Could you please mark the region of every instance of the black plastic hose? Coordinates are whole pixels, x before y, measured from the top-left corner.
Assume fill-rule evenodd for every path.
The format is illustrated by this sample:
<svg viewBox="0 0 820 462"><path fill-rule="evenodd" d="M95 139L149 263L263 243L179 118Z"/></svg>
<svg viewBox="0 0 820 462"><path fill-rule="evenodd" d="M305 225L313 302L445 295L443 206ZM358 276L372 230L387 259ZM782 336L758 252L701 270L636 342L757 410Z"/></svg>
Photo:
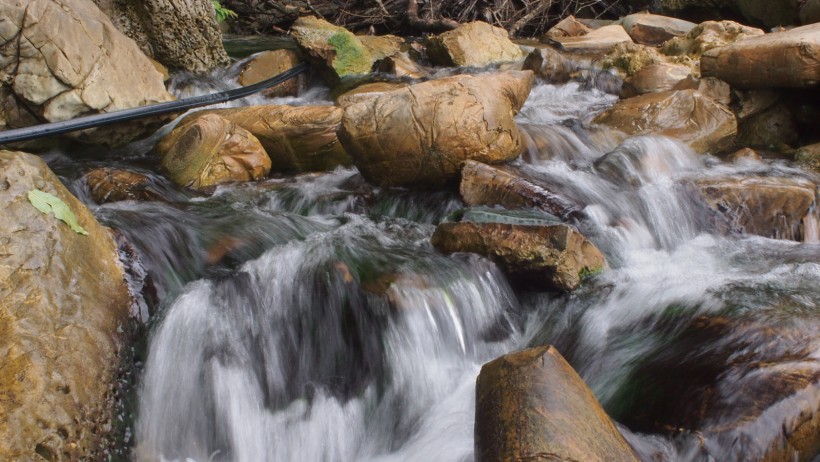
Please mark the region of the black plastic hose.
<svg viewBox="0 0 820 462"><path fill-rule="evenodd" d="M151 116L155 116L229 101L245 97L288 80L308 70L309 66L305 63L301 63L290 69L269 79L247 86L218 93L193 97L185 99L161 103L77 118L70 120L39 125L4 131L0 131L0 145L31 140L47 136L57 135L79 130L114 124Z"/></svg>

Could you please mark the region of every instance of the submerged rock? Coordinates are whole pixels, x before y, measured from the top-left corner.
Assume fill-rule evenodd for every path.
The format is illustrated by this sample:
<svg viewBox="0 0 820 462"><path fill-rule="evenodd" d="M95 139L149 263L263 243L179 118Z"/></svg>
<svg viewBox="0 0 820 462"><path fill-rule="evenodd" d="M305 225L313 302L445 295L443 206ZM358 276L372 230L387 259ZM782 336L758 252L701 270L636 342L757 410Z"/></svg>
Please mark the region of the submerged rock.
<svg viewBox="0 0 820 462"><path fill-rule="evenodd" d="M278 172L302 172L331 170L341 165L351 165L351 159L339 141L336 133L341 125L343 109L333 106L301 106L267 105L215 110L209 112L222 116L253 134L261 143L271 160L271 170Z"/></svg>
<svg viewBox="0 0 820 462"><path fill-rule="evenodd" d="M553 346L540 346L505 355L484 365L476 381L475 453L478 462L505 461L606 461L638 461L633 450L620 434L584 382Z"/></svg>
<svg viewBox="0 0 820 462"><path fill-rule="evenodd" d="M110 21L92 2L81 0L34 0L0 2L0 37L2 41L0 48L0 81L10 86L19 104L48 122L62 121L82 115L120 110L174 99L165 89L162 76L134 42L116 29ZM128 124L127 129L103 128L71 135L81 139L110 144L121 144L145 134L154 127L144 127L146 122ZM8 120L8 126L24 126L26 121Z"/></svg>
<svg viewBox="0 0 820 462"><path fill-rule="evenodd" d="M185 119L169 134L164 137L157 145L156 150L162 158L162 167L177 185L198 190L203 190L222 183L255 180L264 177L270 170L271 162L259 140L251 133L219 115L195 113Z"/></svg>
<svg viewBox="0 0 820 462"><path fill-rule="evenodd" d="M0 151L0 208L4 211L0 224L0 378L0 460L104 460L102 443L113 413L112 389L115 381L122 330L127 322L131 302L114 240L109 230L98 223L88 209L68 191L40 158L21 152ZM35 189L57 197L76 220L77 231L51 213L45 215L31 203L28 194Z"/></svg>
<svg viewBox="0 0 820 462"><path fill-rule="evenodd" d="M264 51L253 56L244 66L238 78L238 83L243 86L251 85L271 78L292 68L302 61L294 50L280 49L271 51ZM300 88L301 75L262 91L261 94L270 97L297 96Z"/></svg>
<svg viewBox="0 0 820 462"><path fill-rule="evenodd" d="M820 85L820 24L814 24L781 32L777 32L741 41L715 49L703 54L701 61L701 68L703 75L717 77L738 88L809 87Z"/></svg>
<svg viewBox="0 0 820 462"><path fill-rule="evenodd" d="M461 252L471 252L487 257L495 262L514 278L534 288L545 290L569 291L578 288L583 277L603 270L607 265L604 255L589 241L574 228L563 224L547 226L494 223L446 222L438 225L431 239L432 244L439 250L446 253Z"/></svg>
<svg viewBox="0 0 820 462"><path fill-rule="evenodd" d="M431 186L442 185L457 178L464 160L471 159L487 163L498 163L511 160L518 156L524 147L520 132L513 118L525 101L535 80L532 71L511 71L474 75L459 75L422 83L389 92L361 94L345 107L339 137L362 174L369 182L382 186Z"/></svg>
<svg viewBox="0 0 820 462"><path fill-rule="evenodd" d="M702 95L693 89L648 94L623 100L594 119L594 123L606 125L630 136L649 134L659 134L677 139L687 144L699 153L711 152L715 153L730 147L737 132L737 124L734 114L726 107Z"/></svg>
<svg viewBox="0 0 820 462"><path fill-rule="evenodd" d="M97 168L85 174L83 178L88 186L91 197L97 204L101 204L125 200L148 201L164 200L163 196L155 187L154 182L149 176L136 172L111 168Z"/></svg>
<svg viewBox="0 0 820 462"><path fill-rule="evenodd" d="M724 214L730 222L730 227L741 233L758 235L766 237L802 241L806 235L805 227L807 220L817 221L817 204L816 195L817 185L807 180L777 177L750 177L748 178L718 178L697 180L696 183L702 196L713 209ZM815 214L814 220L808 214Z"/></svg>
<svg viewBox="0 0 820 462"><path fill-rule="evenodd" d="M820 451L820 364L816 357L819 325L815 317L786 312L761 319L735 319L719 316L698 317L679 334L670 338L667 346L642 362L630 378L632 385L626 395L617 398L622 403L631 401L632 405L620 415L632 430L692 436L694 450L704 459L727 461L811 461Z"/></svg>
<svg viewBox="0 0 820 462"><path fill-rule="evenodd" d="M480 67L523 59L524 54L520 47L512 42L508 37L507 31L480 21L463 24L453 30L445 32L429 39L428 54L433 63L446 66Z"/></svg>

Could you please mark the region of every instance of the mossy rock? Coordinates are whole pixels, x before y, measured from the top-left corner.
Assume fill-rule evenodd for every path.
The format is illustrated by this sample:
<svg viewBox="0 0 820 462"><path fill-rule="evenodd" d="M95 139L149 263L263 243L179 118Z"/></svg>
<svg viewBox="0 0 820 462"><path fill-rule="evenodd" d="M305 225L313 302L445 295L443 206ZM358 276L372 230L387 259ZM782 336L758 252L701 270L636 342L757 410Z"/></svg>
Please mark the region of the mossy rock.
<svg viewBox="0 0 820 462"><path fill-rule="evenodd" d="M323 64L336 80L346 76L370 73L374 59L370 52L358 37L345 29L334 25L326 21L311 17L304 17L298 19L293 25L292 34L299 46L310 58Z"/></svg>

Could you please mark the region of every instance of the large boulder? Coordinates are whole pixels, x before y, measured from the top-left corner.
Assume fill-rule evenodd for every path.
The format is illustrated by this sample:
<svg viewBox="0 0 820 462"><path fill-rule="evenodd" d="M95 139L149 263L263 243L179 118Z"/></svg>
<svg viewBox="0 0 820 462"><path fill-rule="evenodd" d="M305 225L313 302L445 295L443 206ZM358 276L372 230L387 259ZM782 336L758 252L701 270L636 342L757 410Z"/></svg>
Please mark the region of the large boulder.
<svg viewBox="0 0 820 462"><path fill-rule="evenodd" d="M331 170L341 165L346 166L352 163L351 159L337 137L337 131L341 125L343 109L333 106L283 106L269 105L216 110L210 112L219 115L252 133L261 143L271 160L271 170L278 172L302 172Z"/></svg>
<svg viewBox="0 0 820 462"><path fill-rule="evenodd" d="M461 25L455 29L430 38L428 46L428 53L432 63L448 66L464 66L481 67L506 62L516 61L524 58L524 54L520 47L510 41L506 30L479 21Z"/></svg>
<svg viewBox="0 0 820 462"><path fill-rule="evenodd" d="M9 86L18 103L47 122L56 122L91 113L108 112L171 100L172 96L165 89L162 76L134 42L120 33L94 4L86 0L15 0L0 3L0 40L0 81ZM128 141L144 133L134 123L126 130L118 130L114 136L112 130L102 129L93 136L85 132L86 139L114 144ZM18 126L26 124L7 120L8 126Z"/></svg>
<svg viewBox="0 0 820 462"><path fill-rule="evenodd" d="M648 14L635 14L624 17L623 21L623 26L634 42L647 45L660 45L670 39L677 37L683 36L690 32L697 25L688 21L660 15Z"/></svg>
<svg viewBox="0 0 820 462"><path fill-rule="evenodd" d="M211 0L93 0L109 17L118 29L137 43L146 54L168 67L196 73L204 73L214 68L229 65L230 61L222 44L222 36Z"/></svg>
<svg viewBox="0 0 820 462"><path fill-rule="evenodd" d="M797 87L803 88L820 85L820 24L814 24L781 32L777 32L741 41L706 52L701 59L701 71L704 76L713 76L725 81L735 87L746 88Z"/></svg>
<svg viewBox="0 0 820 462"><path fill-rule="evenodd" d="M122 328L127 324L131 302L116 244L110 231L98 223L88 209L67 190L39 157L20 152L0 151L0 208L4 211L0 224L0 379L0 460L105 460L102 446L105 429L111 425L113 398ZM53 213L42 213L33 203L43 206L29 193L36 190L52 195Z"/></svg>
<svg viewBox="0 0 820 462"><path fill-rule="evenodd" d="M510 71L475 75L459 75L422 83L389 92L356 95L344 109L340 139L362 174L369 182L383 186L411 186L442 185L458 177L463 160L471 159L486 163L499 163L514 159L520 154L524 146L520 132L513 118L528 96L535 79L531 71Z"/></svg>
<svg viewBox="0 0 820 462"><path fill-rule="evenodd" d="M578 287L585 276L597 273L607 267L606 259L599 249L571 226L560 224L543 226L502 223L477 223L465 221L440 223L431 238L432 244L443 253L464 252L476 253L492 260L501 267L516 281L540 290L570 291Z"/></svg>
<svg viewBox="0 0 820 462"><path fill-rule="evenodd" d="M279 49L260 52L251 57L244 65L238 78L238 83L243 86L251 85L269 79L294 67L302 61L296 51L288 49ZM269 97L298 96L302 74L265 90L260 93Z"/></svg>
<svg viewBox="0 0 820 462"><path fill-rule="evenodd" d="M560 462L583 461L595 462L638 461L637 456L619 432L584 382L553 346L542 346L508 354L483 365L476 382L475 454L478 462L503 461L553 461Z"/></svg>
<svg viewBox="0 0 820 462"><path fill-rule="evenodd" d="M196 113L185 119L157 144L156 149L162 159L162 167L177 185L198 190L204 190L223 183L261 179L270 171L271 162L260 142L253 134L220 116L215 114L202 114Z"/></svg>
<svg viewBox="0 0 820 462"><path fill-rule="evenodd" d="M741 233L758 235L766 237L801 241L807 236L806 227L818 222L817 200L816 195L817 187L815 183L806 180L777 177L749 177L747 178L709 178L697 180L696 184L701 195L712 208L726 216L732 229Z"/></svg>
<svg viewBox="0 0 820 462"><path fill-rule="evenodd" d="M533 182L511 170L500 167L495 167L467 159L461 172L460 194L463 200L467 205L474 206L503 207L508 209L531 208L539 209L557 217L567 220L580 214L582 207L573 203L561 195Z"/></svg>
<svg viewBox="0 0 820 462"><path fill-rule="evenodd" d="M734 115L729 109L694 90L680 90L648 94L621 101L594 119L595 123L606 125L630 136L649 134L658 134L677 139L687 144L699 153L710 152L714 153L730 147L737 132L737 122Z"/></svg>
<svg viewBox="0 0 820 462"><path fill-rule="evenodd" d="M309 16L298 18L292 27L291 34L307 57L321 65L326 77L332 82L350 75L356 75L369 73L375 60L368 49L357 36L343 28L332 24L324 20Z"/></svg>

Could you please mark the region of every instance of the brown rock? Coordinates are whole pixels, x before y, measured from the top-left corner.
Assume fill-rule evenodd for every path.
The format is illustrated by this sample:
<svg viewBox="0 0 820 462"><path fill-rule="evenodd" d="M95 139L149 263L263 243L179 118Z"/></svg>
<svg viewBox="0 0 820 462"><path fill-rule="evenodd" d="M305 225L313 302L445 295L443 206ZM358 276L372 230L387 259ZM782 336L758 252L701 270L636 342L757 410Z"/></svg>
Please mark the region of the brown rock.
<svg viewBox="0 0 820 462"><path fill-rule="evenodd" d="M638 432L693 433L700 444L700 455L705 459L732 461L809 461L820 452L820 365L814 353L820 345L816 333L820 327L815 317L794 315L800 309L760 319L733 319L717 316L696 318L669 346L652 356L640 366L631 381L637 386L629 392L640 399L635 408L624 414L625 423Z"/></svg>
<svg viewBox="0 0 820 462"><path fill-rule="evenodd" d="M605 69L614 69L624 76L631 76L650 65L667 63L668 59L660 54L656 48L629 42L624 42L614 46L607 54L597 61L600 66Z"/></svg>
<svg viewBox="0 0 820 462"><path fill-rule="evenodd" d="M273 51L264 51L253 56L250 60L246 62L239 76L238 81L240 85L245 86L251 85L273 77L294 67L301 61L296 51L285 49L280 49ZM288 80L268 89L260 93L269 97L297 96L299 92L300 82L299 77Z"/></svg>
<svg viewBox="0 0 820 462"><path fill-rule="evenodd" d="M608 461L638 461L636 455L620 434L584 382L553 346L543 346L508 354L483 365L476 383L476 409L475 444L476 460L480 462L501 461Z"/></svg>
<svg viewBox="0 0 820 462"><path fill-rule="evenodd" d="M519 46L510 41L506 30L488 24L480 21L463 24L453 30L445 32L429 39L428 48L428 55L433 63L447 66L474 67L483 67L488 65L520 60L524 57L524 53Z"/></svg>
<svg viewBox="0 0 820 462"><path fill-rule="evenodd" d="M656 93L676 89L684 89L697 88L698 82L692 77L691 70L686 66L671 64L652 64L642 69L624 80L620 95L622 99L649 93Z"/></svg>
<svg viewBox="0 0 820 462"><path fill-rule="evenodd" d="M820 173L820 143L802 147L795 152L795 161L806 168L815 172Z"/></svg>
<svg viewBox="0 0 820 462"><path fill-rule="evenodd" d="M611 49L617 44L627 42L634 42L621 25L611 25L596 29L583 36L573 37L554 38L552 39L562 50L578 52L605 52Z"/></svg>
<svg viewBox="0 0 820 462"><path fill-rule="evenodd" d="M172 180L178 185L198 190L203 190L222 183L255 180L264 177L270 170L271 162L257 138L246 130L218 115L195 113L182 120L174 130L158 143L156 149L162 158L162 166Z"/></svg>
<svg viewBox="0 0 820 462"><path fill-rule="evenodd" d="M816 199L817 185L806 180L777 177L750 177L741 179L731 178L702 179L696 181L701 195L712 208L724 214L730 222L730 226L741 233L758 235L771 238L801 241L806 235L805 225L808 220L817 220Z"/></svg>
<svg viewBox="0 0 820 462"><path fill-rule="evenodd" d="M713 77L706 77L699 80L697 88L698 92L710 98L716 102L726 106L730 105L732 98L732 92L731 88L727 83Z"/></svg>
<svg viewBox="0 0 820 462"><path fill-rule="evenodd" d="M381 60L399 53L404 42L403 38L394 35L372 36L365 35L358 37L362 44L369 52L374 62Z"/></svg>
<svg viewBox="0 0 820 462"><path fill-rule="evenodd" d="M98 223L88 209L68 191L40 158L21 152L0 151L0 208L4 211L0 224L0 378L0 460L104 460L103 431L113 415L111 389L115 383L121 337L118 330L127 324L131 302L114 240L109 230ZM52 213L44 215L29 202L28 192L36 189L54 195L70 209L87 235L78 234Z"/></svg>
<svg viewBox="0 0 820 462"><path fill-rule="evenodd" d="M781 97L778 92L770 90L738 90L734 92L734 101L732 106L739 120L745 119L761 113L775 105Z"/></svg>
<svg viewBox="0 0 820 462"><path fill-rule="evenodd" d="M571 60L564 57L561 53L549 46L537 47L527 55L522 66L522 70L530 70L536 73L537 76L552 83L564 83L570 81L572 76L578 69L578 65Z"/></svg>
<svg viewBox="0 0 820 462"><path fill-rule="evenodd" d="M154 187L153 181L146 175L135 172L110 168L97 168L85 174L84 179L88 186L91 197L98 204L127 200L142 201L154 201L163 200L162 196Z"/></svg>
<svg viewBox="0 0 820 462"><path fill-rule="evenodd" d="M814 24L781 32L777 32L741 41L704 53L701 59L701 70L703 75L717 77L738 88L811 87L820 84L820 24Z"/></svg>
<svg viewBox="0 0 820 462"><path fill-rule="evenodd" d="M748 148L743 148L729 155L726 159L732 162L736 162L742 160L751 160L758 161L762 160L762 156L752 149Z"/></svg>
<svg viewBox="0 0 820 462"><path fill-rule="evenodd" d="M662 52L667 55L674 56L687 56L698 60L705 52L734 42L764 35L764 31L731 21L706 21L698 25L683 37L672 38L663 45Z"/></svg>
<svg viewBox="0 0 820 462"><path fill-rule="evenodd" d="M547 31L544 38L554 39L568 37L576 37L585 35L594 30L579 21L574 16L569 15Z"/></svg>
<svg viewBox="0 0 820 462"><path fill-rule="evenodd" d="M788 145L794 146L798 141L797 127L790 110L783 105L778 105L760 113L741 121L739 125L737 143L743 146L752 146L778 148Z"/></svg>
<svg viewBox="0 0 820 462"><path fill-rule="evenodd" d="M342 107L349 105L361 100L371 98L373 95L398 90L409 86L409 84L400 82L373 82L360 85L340 95L335 101Z"/></svg>
<svg viewBox="0 0 820 462"><path fill-rule="evenodd" d="M341 165L350 165L352 161L337 137L337 131L341 125L343 109L333 106L248 106L250 107L216 110L212 111L250 132L259 140L270 158L272 171L281 172L302 172L331 170Z"/></svg>
<svg viewBox="0 0 820 462"><path fill-rule="evenodd" d="M424 79L430 77L430 73L423 67L412 60L407 52L401 52L393 55L382 60L378 69L381 72L392 74L401 77L408 77L414 79Z"/></svg>
<svg viewBox="0 0 820 462"><path fill-rule="evenodd" d="M110 21L93 3L82 0L15 0L0 3L0 43L0 80L10 86L19 103L48 122L62 121L81 115L115 111L173 99L164 87L163 78L135 43L117 30ZM82 132L83 139L110 144L122 144L148 132L135 124L129 124L129 130L97 129L96 133ZM10 126L20 126L26 121L7 121Z"/></svg>
<svg viewBox="0 0 820 462"><path fill-rule="evenodd" d="M585 275L599 272L607 266L605 258L599 250L573 227L566 225L537 226L497 223L448 222L439 224L431 239L432 244L440 251L447 253L460 252L476 253L492 260L513 277L530 286L544 290L570 291L576 289Z"/></svg>
<svg viewBox="0 0 820 462"><path fill-rule="evenodd" d="M461 174L460 192L463 200L468 206L501 206L508 209L527 208L536 208L566 220L572 215L580 213L580 207L561 196L538 185L507 169L492 166L473 161L467 160L464 164Z"/></svg>
<svg viewBox="0 0 820 462"><path fill-rule="evenodd" d="M660 15L646 14L634 14L625 17L623 20L623 27L633 40L636 43L655 46L660 45L670 39L677 37L684 36L689 32L697 25L688 21Z"/></svg>
<svg viewBox="0 0 820 462"><path fill-rule="evenodd" d="M339 137L362 174L369 182L382 186L408 186L441 185L458 177L463 160L472 159L487 163L500 163L516 158L524 147L521 136L513 118L525 101L534 82L534 74L528 70L474 75L459 75L422 83L386 93L358 95L356 101L345 106Z"/></svg>
<svg viewBox="0 0 820 462"><path fill-rule="evenodd" d="M614 107L595 118L594 123L606 125L631 136L646 134L659 134L683 141L699 153L717 152L727 148L732 144L737 130L737 123L733 113L727 108L693 90L681 90L648 94L620 101Z"/></svg>

